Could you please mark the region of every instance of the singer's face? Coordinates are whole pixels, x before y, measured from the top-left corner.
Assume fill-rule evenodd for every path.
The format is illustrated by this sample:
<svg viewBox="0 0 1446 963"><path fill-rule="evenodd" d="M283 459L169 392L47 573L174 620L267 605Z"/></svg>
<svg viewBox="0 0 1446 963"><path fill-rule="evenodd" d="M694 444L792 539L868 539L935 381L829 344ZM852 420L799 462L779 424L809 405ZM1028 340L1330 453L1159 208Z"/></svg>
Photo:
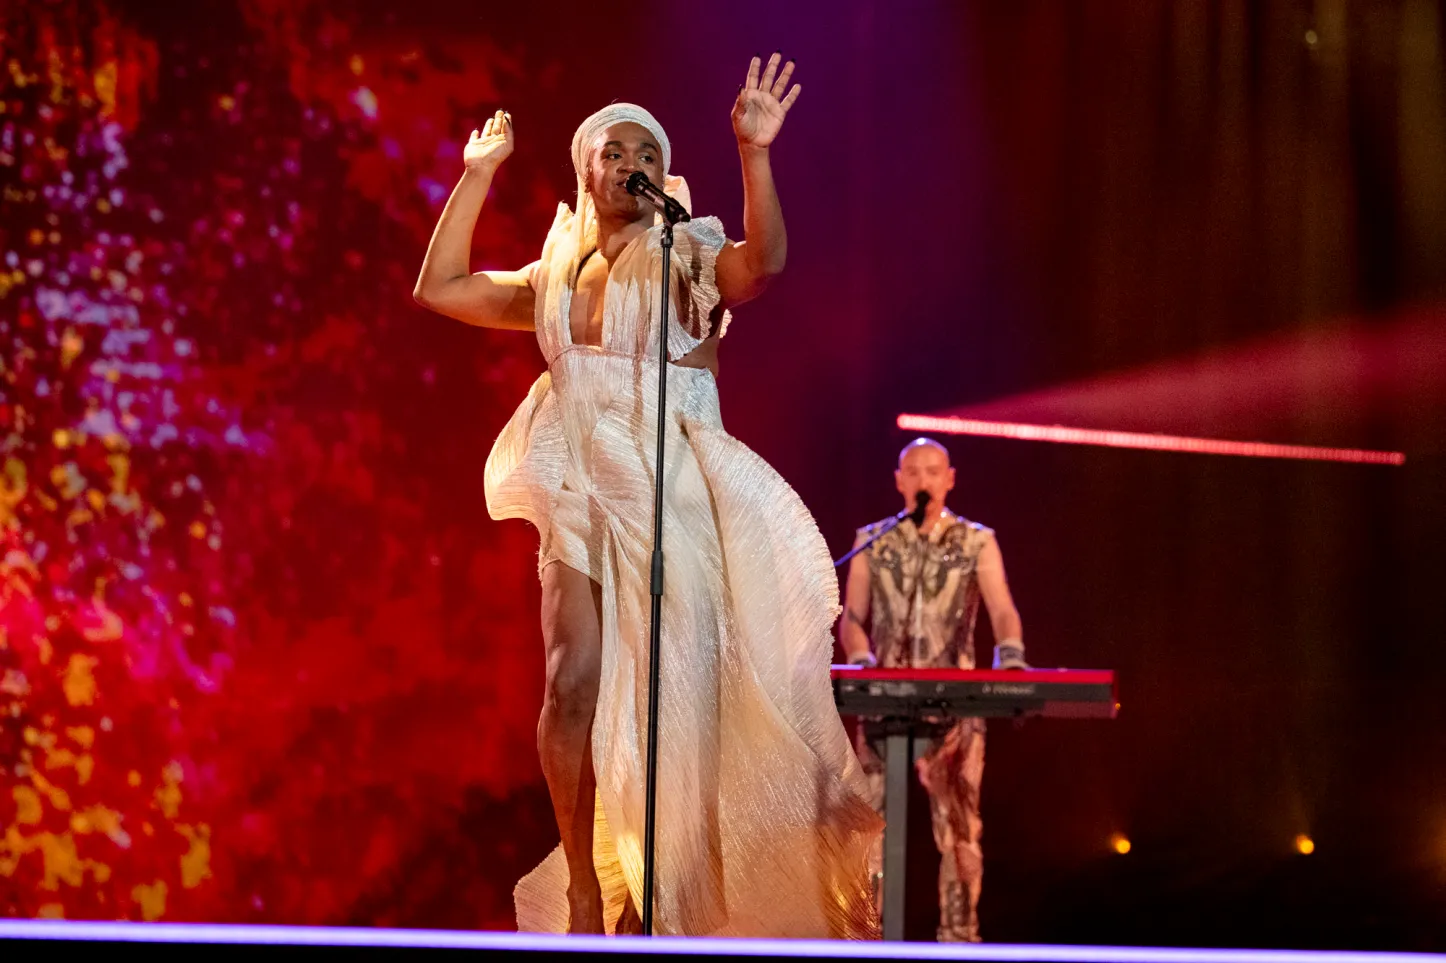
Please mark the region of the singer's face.
<svg viewBox="0 0 1446 963"><path fill-rule="evenodd" d="M931 497L929 509L931 513L943 506L947 495L955 485L955 471L950 465L947 453L932 445L917 445L907 450L896 473L897 488L904 497L906 508L912 511L916 505L917 496L920 491L928 491Z"/></svg>
<svg viewBox="0 0 1446 963"><path fill-rule="evenodd" d="M652 205L628 193L625 186L628 176L640 170L654 183L662 186L662 153L653 135L640 124L627 122L611 126L600 136L600 142L592 152L588 186L599 214L632 218L653 213Z"/></svg>

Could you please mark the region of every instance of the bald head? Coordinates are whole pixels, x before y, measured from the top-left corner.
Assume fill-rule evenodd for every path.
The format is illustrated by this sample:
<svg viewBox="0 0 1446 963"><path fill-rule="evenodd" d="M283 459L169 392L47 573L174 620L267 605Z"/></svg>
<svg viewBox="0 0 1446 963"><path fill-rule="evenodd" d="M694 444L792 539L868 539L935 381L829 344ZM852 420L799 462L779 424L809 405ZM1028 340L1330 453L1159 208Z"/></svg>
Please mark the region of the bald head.
<svg viewBox="0 0 1446 963"><path fill-rule="evenodd" d="M918 437L907 444L899 453L898 464L901 469L906 459L911 453L923 448L927 448L936 451L943 456L943 461L947 467L950 463L949 451L940 443L932 438Z"/></svg>
<svg viewBox="0 0 1446 963"><path fill-rule="evenodd" d="M918 493L926 490L930 496L925 518L936 519L944 506L946 497L955 485L955 469L951 467L949 453L943 445L932 439L920 437L912 441L900 452L895 483L904 500L906 509L912 512L917 504Z"/></svg>

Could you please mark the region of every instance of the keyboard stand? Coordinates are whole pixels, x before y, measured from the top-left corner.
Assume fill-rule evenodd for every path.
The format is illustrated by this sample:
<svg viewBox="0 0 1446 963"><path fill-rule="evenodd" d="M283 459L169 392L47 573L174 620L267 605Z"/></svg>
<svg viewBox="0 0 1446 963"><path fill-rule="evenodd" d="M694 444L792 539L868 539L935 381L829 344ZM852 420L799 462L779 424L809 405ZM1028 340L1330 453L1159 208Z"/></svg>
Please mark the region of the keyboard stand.
<svg viewBox="0 0 1446 963"><path fill-rule="evenodd" d="M884 764L884 828L881 906L883 938L892 942L904 940L909 809L909 798L915 762L930 749L927 744L964 718L1024 718L1037 715L1065 718L1114 718L1119 708L1112 670L1035 669L1031 670L861 669L849 665L831 668L836 703L842 715L859 719L864 737Z"/></svg>
<svg viewBox="0 0 1446 963"><path fill-rule="evenodd" d="M884 941L904 941L909 811L911 782L915 777L915 762L928 751L928 743L943 734L953 724L891 718L864 721L866 736L875 739L882 735L885 772L884 793L884 817L886 822L883 841L882 920Z"/></svg>
<svg viewBox="0 0 1446 963"><path fill-rule="evenodd" d="M905 874L908 836L908 801L915 740L903 729L885 736L885 825L883 852L883 899L882 916L884 941L900 941L904 940Z"/></svg>

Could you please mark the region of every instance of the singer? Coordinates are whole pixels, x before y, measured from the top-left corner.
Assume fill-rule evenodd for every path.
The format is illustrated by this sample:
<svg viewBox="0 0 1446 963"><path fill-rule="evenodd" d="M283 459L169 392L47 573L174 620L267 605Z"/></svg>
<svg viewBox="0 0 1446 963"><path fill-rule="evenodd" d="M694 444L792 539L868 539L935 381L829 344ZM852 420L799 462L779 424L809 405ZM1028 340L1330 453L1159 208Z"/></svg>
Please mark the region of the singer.
<svg viewBox="0 0 1446 963"><path fill-rule="evenodd" d="M981 595L988 610L996 640L994 668L1025 668L1021 621L1009 590L999 546L992 530L954 514L944 506L956 478L947 450L936 441L919 437L901 451L894 480L911 514L853 559L850 565L840 638L850 663L895 668L976 668L973 635ZM941 855L939 885L941 942L979 942L977 909L982 883L980 796L984 758L985 720L971 717L952 726L915 765L930 799L934 836ZM873 805L883 810L884 770L876 739L866 725L859 730L858 752L868 775ZM876 845L870 859L876 900L882 897L882 848ZM858 530L857 545L865 543L893 517Z"/></svg>
<svg viewBox="0 0 1446 963"><path fill-rule="evenodd" d="M641 107L615 103L583 121L572 141L577 208L560 205L539 260L521 271L467 273L471 235L493 176L514 145L512 116L500 110L463 150L466 169L435 229L414 296L433 311L479 326L534 330L548 367L499 436L487 461L484 485L492 518L525 518L539 530L547 686L538 732L539 751L562 844L515 888L519 929L572 933L636 932L643 874L644 785L658 338L668 338L665 516L655 933L875 939L878 921L868 884L868 853L882 826L866 799L869 785L835 710L828 675L838 591L825 544L809 512L783 478L722 428L716 379L718 347L734 307L756 297L785 266L786 235L769 152L801 87L788 87L795 67L775 53L765 64L754 57L732 111L744 184L744 241L728 240L717 217L694 218L676 226L667 332L659 332L660 232L657 207L627 190L638 172L686 208L691 204L686 183L670 174L672 147L661 125Z"/></svg>

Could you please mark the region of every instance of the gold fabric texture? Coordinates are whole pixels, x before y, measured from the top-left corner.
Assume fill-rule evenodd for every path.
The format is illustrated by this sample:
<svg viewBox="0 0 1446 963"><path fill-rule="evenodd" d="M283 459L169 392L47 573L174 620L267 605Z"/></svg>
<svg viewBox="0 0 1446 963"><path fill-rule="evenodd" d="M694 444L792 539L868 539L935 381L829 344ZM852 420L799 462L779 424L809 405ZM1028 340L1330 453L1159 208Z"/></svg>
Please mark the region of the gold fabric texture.
<svg viewBox="0 0 1446 963"><path fill-rule="evenodd" d="M661 689L655 933L875 939L878 930L867 877L868 850L882 825L865 798L867 784L834 705L828 673L839 591L825 544L802 500L774 470L722 428L716 382L708 370L668 366ZM655 449L660 227L635 239L614 261L605 292L601 346L574 345L569 326L573 260L557 248L576 236L571 213L563 204L534 275L537 337L548 366L493 446L486 468L487 507L494 518L525 518L541 533L541 565L557 560L587 574L602 587L602 679L593 732L593 758L598 784L595 860L611 929L628 893L641 905L648 671L649 589ZM708 337L719 300L713 268L726 237L717 218L703 218L676 227L668 336L669 357L680 358ZM565 932L568 870L559 846L515 891L519 930Z"/></svg>

